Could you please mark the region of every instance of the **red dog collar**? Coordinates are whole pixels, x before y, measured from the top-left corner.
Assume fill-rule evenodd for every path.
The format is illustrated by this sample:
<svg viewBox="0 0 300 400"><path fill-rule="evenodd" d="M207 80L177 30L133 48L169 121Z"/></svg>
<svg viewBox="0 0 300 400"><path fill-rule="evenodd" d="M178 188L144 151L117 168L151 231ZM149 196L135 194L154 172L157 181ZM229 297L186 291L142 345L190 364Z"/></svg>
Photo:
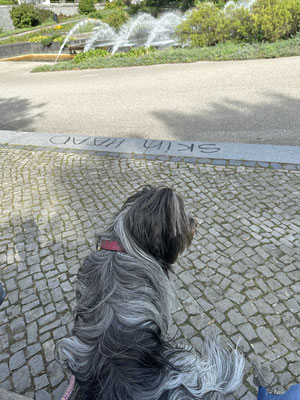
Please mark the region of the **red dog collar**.
<svg viewBox="0 0 300 400"><path fill-rule="evenodd" d="M98 250L105 249L103 250L108 250L120 252L124 252L124 250L122 249L117 241L105 240L101 240L98 246Z"/></svg>

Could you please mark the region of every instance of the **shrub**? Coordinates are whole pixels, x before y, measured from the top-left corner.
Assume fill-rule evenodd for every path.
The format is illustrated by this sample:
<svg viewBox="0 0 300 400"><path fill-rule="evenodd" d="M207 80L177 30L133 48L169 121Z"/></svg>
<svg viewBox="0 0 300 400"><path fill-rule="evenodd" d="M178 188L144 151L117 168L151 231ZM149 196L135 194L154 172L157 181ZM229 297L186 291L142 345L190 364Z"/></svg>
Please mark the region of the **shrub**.
<svg viewBox="0 0 300 400"><path fill-rule="evenodd" d="M58 16L57 14L58 20L59 24L60 23L65 21L69 19L71 17L63 14L59 14Z"/></svg>
<svg viewBox="0 0 300 400"><path fill-rule="evenodd" d="M296 33L300 31L300 0L286 0L286 6L291 16L290 29L290 34L291 36L296 34Z"/></svg>
<svg viewBox="0 0 300 400"><path fill-rule="evenodd" d="M158 9L155 7L150 7L145 4L145 0L141 2L136 4L130 4L128 8L128 11L130 15L134 15L136 14L145 12L154 16L155 18L158 14Z"/></svg>
<svg viewBox="0 0 300 400"><path fill-rule="evenodd" d="M227 27L228 37L233 40L238 42L243 41L251 41L252 37L252 32L253 20L252 15L249 9L242 7L238 7L230 6L226 9Z"/></svg>
<svg viewBox="0 0 300 400"><path fill-rule="evenodd" d="M48 20L53 20L53 13L52 11L39 8L36 8L36 10L38 14L39 23L42 23Z"/></svg>
<svg viewBox="0 0 300 400"><path fill-rule="evenodd" d="M24 28L38 25L39 23L39 16L37 11L32 4L21 4L21 5L16 7L12 7L12 9L10 12L11 17L15 28Z"/></svg>
<svg viewBox="0 0 300 400"><path fill-rule="evenodd" d="M45 46L50 46L54 41L58 42L62 42L64 38L60 35L57 33L54 34L50 36L44 36L41 40L40 42Z"/></svg>
<svg viewBox="0 0 300 400"><path fill-rule="evenodd" d="M96 49L92 50L88 50L90 51L80 53L75 55L73 59L74 62L76 63L80 63L85 61L91 59L98 57L104 57L110 54L107 50L103 49Z"/></svg>
<svg viewBox="0 0 300 400"><path fill-rule="evenodd" d="M126 57L139 57L148 54L153 53L156 49L152 46L148 46L150 47L143 47L135 48L131 48L128 52L124 53Z"/></svg>
<svg viewBox="0 0 300 400"><path fill-rule="evenodd" d="M291 35L292 29L292 16L291 12L287 6L287 0L256 0L252 7L253 27L253 34L255 39L259 41L264 41L273 42L281 38L285 38Z"/></svg>
<svg viewBox="0 0 300 400"><path fill-rule="evenodd" d="M113 9L109 14L105 15L105 16L102 21L108 24L112 27L117 30L129 19L129 14L123 9Z"/></svg>
<svg viewBox="0 0 300 400"><path fill-rule="evenodd" d="M41 42L44 38L45 40L45 36L43 35L37 35L39 36L35 36L27 40L30 42Z"/></svg>
<svg viewBox="0 0 300 400"><path fill-rule="evenodd" d="M80 13L80 14L84 14L86 15L92 12L96 11L94 4L94 0L79 0L78 9Z"/></svg>
<svg viewBox="0 0 300 400"><path fill-rule="evenodd" d="M202 46L213 45L217 43L225 41L228 37L228 22L223 12L217 8L213 3L200 3L191 13L186 20L181 23L177 28L176 31L182 43L189 43L193 46L201 47Z"/></svg>
<svg viewBox="0 0 300 400"><path fill-rule="evenodd" d="M89 18L102 20L104 16L103 12L99 10L95 10L97 11L94 11L88 14L88 16Z"/></svg>
<svg viewBox="0 0 300 400"><path fill-rule="evenodd" d="M18 4L17 0L0 0L0 5L9 5Z"/></svg>
<svg viewBox="0 0 300 400"><path fill-rule="evenodd" d="M104 9L107 10L116 9L125 8L125 5L122 0L116 0L112 1L107 1L105 4L105 5Z"/></svg>

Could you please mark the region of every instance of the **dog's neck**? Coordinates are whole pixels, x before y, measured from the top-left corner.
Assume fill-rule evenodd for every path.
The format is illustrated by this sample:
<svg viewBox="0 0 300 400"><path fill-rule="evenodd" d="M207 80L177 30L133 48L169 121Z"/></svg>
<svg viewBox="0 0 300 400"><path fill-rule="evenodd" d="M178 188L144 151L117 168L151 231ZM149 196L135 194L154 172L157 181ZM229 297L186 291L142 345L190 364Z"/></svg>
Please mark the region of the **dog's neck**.
<svg viewBox="0 0 300 400"><path fill-rule="evenodd" d="M120 246L118 242L115 240L101 240L98 246L97 250L102 250L100 249L107 250L108 250L120 252L125 252Z"/></svg>

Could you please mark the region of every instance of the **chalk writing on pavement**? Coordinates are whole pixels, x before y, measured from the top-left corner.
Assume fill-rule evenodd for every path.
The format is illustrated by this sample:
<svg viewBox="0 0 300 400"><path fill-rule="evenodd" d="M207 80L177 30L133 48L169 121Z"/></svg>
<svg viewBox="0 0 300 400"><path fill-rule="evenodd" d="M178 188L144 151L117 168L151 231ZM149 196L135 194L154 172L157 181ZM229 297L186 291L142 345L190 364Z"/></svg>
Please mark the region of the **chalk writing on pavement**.
<svg viewBox="0 0 300 400"><path fill-rule="evenodd" d="M105 138L97 137L74 137L67 135L58 135L50 138L50 143L56 145L62 146L63 145L74 145L79 148L95 147L97 150L110 151L119 150L117 151L131 152L129 149L132 149L132 152L137 152L145 153L156 152L168 154L174 152L179 152L183 154L190 154L190 155L198 153L210 154L219 152L221 149L214 143L184 142L158 140L138 139Z"/></svg>

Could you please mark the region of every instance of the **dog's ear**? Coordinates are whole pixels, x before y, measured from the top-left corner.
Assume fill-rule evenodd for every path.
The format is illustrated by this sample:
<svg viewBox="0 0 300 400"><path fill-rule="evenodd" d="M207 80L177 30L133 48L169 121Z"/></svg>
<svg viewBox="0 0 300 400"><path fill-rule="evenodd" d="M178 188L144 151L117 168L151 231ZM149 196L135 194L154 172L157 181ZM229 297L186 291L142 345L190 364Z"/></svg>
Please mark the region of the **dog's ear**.
<svg viewBox="0 0 300 400"><path fill-rule="evenodd" d="M151 186L147 186L127 200L122 210L126 211L124 217L124 225L129 238L133 240L137 246L147 253L152 255L160 263L169 265L175 262L178 256L191 242L195 229L196 225L194 220L186 215L183 200L180 195L170 188L166 187L155 188Z"/></svg>

